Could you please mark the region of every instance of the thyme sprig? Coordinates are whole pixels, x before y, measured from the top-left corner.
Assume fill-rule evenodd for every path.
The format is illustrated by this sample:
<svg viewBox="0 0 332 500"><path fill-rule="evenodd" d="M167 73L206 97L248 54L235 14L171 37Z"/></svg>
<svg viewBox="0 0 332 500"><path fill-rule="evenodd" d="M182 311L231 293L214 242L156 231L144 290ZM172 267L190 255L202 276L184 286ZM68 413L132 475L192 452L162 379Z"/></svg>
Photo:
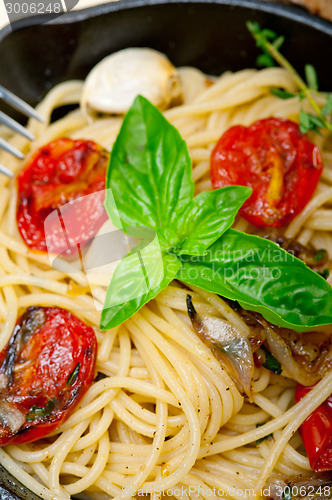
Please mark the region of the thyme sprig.
<svg viewBox="0 0 332 500"><path fill-rule="evenodd" d="M285 99L297 96L302 100L307 99L315 113L309 113L301 110L299 118L300 129L302 133L307 133L310 129L319 134L321 129L326 129L332 133L332 100L330 95L318 92L318 80L316 70L310 63L305 66L306 83L288 60L283 56L279 50L284 41L284 37L278 35L273 31L269 29L261 29L257 22L247 21L247 28L256 41L256 45L264 52L257 59L257 64L261 66L265 66L269 67L274 66L274 61L291 73L294 81L300 90L297 94L293 94L280 89L273 89L272 93L278 97ZM326 100L324 106L321 108L314 98L318 96L323 96Z"/></svg>

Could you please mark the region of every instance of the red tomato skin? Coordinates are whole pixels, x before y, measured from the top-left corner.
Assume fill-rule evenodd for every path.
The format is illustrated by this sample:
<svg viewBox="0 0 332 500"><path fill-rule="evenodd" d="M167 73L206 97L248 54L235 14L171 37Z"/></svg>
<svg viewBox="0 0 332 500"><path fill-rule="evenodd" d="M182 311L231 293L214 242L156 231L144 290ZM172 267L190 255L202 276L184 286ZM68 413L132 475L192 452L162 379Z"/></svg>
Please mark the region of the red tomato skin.
<svg viewBox="0 0 332 500"><path fill-rule="evenodd" d="M17 223L20 233L26 244L31 250L68 255L74 254L95 235L107 218L107 214L103 205L105 194L105 177L109 154L93 141L79 140L72 140L68 138L59 138L37 150L27 162L17 177L18 194ZM55 210L59 211L52 226L48 226L48 239L46 244L46 238L44 225L45 219ZM58 223L60 210L66 204L67 219L64 233L63 220L62 225ZM80 199L74 205L68 203Z"/></svg>
<svg viewBox="0 0 332 500"><path fill-rule="evenodd" d="M62 424L70 415L92 383L94 377L97 349L97 343L94 330L68 311L60 308L44 307L33 307L28 309L24 315L18 321L11 340L18 335L19 329L24 332L24 328L35 314L43 315L44 323L29 334L26 342L19 341L10 343L0 354L0 374L5 373L4 365L10 357L10 346L16 350L16 354L10 381L7 388L1 391L1 397L15 409L19 410L26 417L33 406L43 408L53 397L55 407L49 415L38 417L31 421L26 420L16 432L12 432L9 428L0 424L0 445L27 443L44 437ZM67 383L76 366L80 363L77 377L71 384Z"/></svg>
<svg viewBox="0 0 332 500"><path fill-rule="evenodd" d="M278 227L287 224L298 214L302 211L312 196L319 180L323 167L323 161L318 148L304 135L300 133L298 125L291 121L278 118L269 118L255 122L249 128L240 125L232 127L220 138L211 155L211 168L210 172L213 189L231 185L242 185L251 187L253 191L250 197L241 208L239 212L241 216L257 227L266 226Z"/></svg>
<svg viewBox="0 0 332 500"><path fill-rule="evenodd" d="M308 456L311 468L316 472L328 471L332 470L332 395L321 405L304 421L299 430ZM297 384L295 395L295 401L297 402L305 396L314 387L310 386L307 387Z"/></svg>

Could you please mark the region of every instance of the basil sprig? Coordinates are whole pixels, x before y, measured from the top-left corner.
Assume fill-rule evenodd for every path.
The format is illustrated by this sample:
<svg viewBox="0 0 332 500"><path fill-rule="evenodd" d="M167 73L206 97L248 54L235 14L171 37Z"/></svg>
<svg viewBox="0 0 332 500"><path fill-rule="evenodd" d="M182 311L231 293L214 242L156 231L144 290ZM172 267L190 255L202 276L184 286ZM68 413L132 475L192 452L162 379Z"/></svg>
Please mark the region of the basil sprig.
<svg viewBox="0 0 332 500"><path fill-rule="evenodd" d="M114 225L128 234L140 236L142 241L121 260L114 273L108 288L100 325L103 330L115 327L130 317L168 285L175 278L239 302L244 308L259 312L269 321L279 326L287 326L298 331L305 331L315 326L332 323L332 290L323 278L306 267L303 263L270 241L230 229L238 211L252 191L245 186L232 186L193 196L192 166L186 145L178 132L151 103L139 95L125 117L121 129L113 148L107 173L105 207Z"/></svg>
<svg viewBox="0 0 332 500"><path fill-rule="evenodd" d="M308 330L317 326L332 323L332 290L328 283L317 273L308 268L304 263L272 242L254 235L247 234L230 229L211 246L207 255L195 259L191 256L181 256L182 265L178 275L178 279L237 302L245 309L261 313L266 320L281 327L287 327L299 332Z"/></svg>

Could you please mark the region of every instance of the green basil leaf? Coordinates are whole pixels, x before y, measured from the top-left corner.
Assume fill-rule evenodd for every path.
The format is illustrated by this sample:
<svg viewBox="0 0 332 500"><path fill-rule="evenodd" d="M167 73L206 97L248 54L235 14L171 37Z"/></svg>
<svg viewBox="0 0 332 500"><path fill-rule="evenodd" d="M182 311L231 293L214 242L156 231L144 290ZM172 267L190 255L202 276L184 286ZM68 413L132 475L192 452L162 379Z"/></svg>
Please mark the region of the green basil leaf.
<svg viewBox="0 0 332 500"><path fill-rule="evenodd" d="M198 194L179 216L175 223L178 228L178 239L180 242L175 250L175 254L203 255L208 247L218 239L233 223L236 215L243 204L251 194L251 189L244 186L229 186L210 192L205 192Z"/></svg>
<svg viewBox="0 0 332 500"><path fill-rule="evenodd" d="M141 244L134 248L131 253L124 257L116 268L107 291L106 298L101 316L100 329L105 330L110 329L120 324L137 312L142 306L152 299L172 281L176 275L181 265L180 261L175 255L163 253L160 247L157 236L150 244L144 246Z"/></svg>
<svg viewBox="0 0 332 500"><path fill-rule="evenodd" d="M105 206L109 216L116 227L125 231L127 226L144 226L155 229L171 227L179 212L183 210L193 198L194 186L192 179L192 166L185 141L181 137L179 133L149 101L139 95L125 117L121 129L113 147L106 177L106 191Z"/></svg>
<svg viewBox="0 0 332 500"><path fill-rule="evenodd" d="M268 240L230 229L211 246L205 256L181 256L182 266L178 274L177 279L197 286L205 290L216 293L229 299L238 301L243 308L261 313L266 320L280 327L287 327L299 332L307 331L317 326L328 325L332 323L332 289L324 279L306 266L303 262L286 252L274 243Z"/></svg>

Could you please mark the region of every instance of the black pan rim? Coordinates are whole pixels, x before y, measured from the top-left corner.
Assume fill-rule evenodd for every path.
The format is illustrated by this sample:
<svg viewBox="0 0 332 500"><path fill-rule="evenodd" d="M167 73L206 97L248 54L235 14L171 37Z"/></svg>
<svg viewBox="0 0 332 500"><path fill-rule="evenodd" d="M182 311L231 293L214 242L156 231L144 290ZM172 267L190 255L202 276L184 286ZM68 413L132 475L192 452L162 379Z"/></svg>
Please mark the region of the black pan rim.
<svg viewBox="0 0 332 500"><path fill-rule="evenodd" d="M0 42L13 31L46 23L50 25L59 24L72 24L90 18L114 12L130 10L147 6L155 6L169 4L200 5L220 5L232 7L237 7L254 10L282 17L301 24L318 30L332 37L332 22L312 14L304 9L300 7L290 5L275 3L275 0L270 1L260 0L117 0L78 10L68 12L54 19L52 15L46 14L29 17L15 22L6 26L0 30Z"/></svg>

